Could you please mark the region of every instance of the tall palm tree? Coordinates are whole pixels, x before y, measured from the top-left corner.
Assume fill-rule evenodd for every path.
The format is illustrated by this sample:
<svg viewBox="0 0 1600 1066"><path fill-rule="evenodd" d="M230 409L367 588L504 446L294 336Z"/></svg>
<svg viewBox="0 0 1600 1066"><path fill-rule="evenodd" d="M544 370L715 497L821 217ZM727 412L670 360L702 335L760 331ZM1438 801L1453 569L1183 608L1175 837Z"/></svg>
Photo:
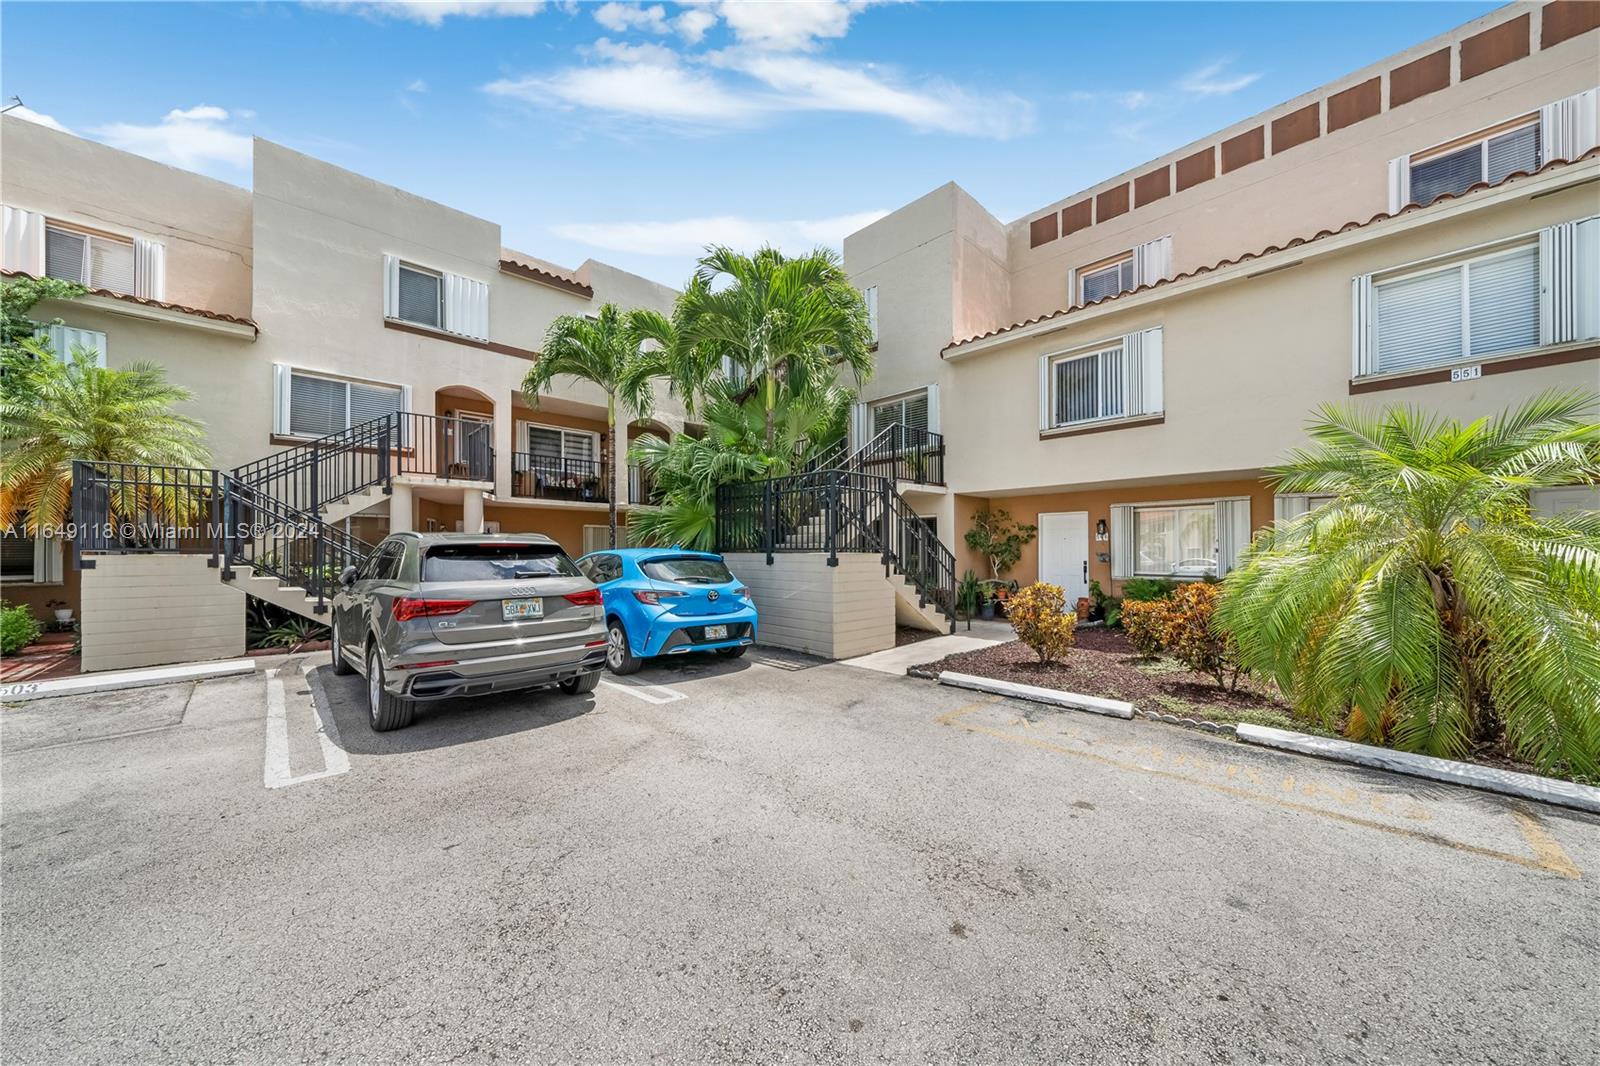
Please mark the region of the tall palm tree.
<svg viewBox="0 0 1600 1066"><path fill-rule="evenodd" d="M1497 741L1541 769L1600 774L1600 513L1571 513L1543 519L1530 512L1529 489L1600 481L1600 432L1593 395L1547 392L1515 410L1466 424L1399 407L1373 417L1334 407L1323 409L1308 428L1316 447L1296 451L1275 472L1279 491L1333 495L1334 502L1258 534L1241 567L1227 577L1216 623L1231 632L1245 665L1272 677L1301 710L1357 739L1455 758L1477 744Z"/></svg>
<svg viewBox="0 0 1600 1066"><path fill-rule="evenodd" d="M596 317L566 315L558 317L548 329L541 352L522 383L523 397L530 407L539 408L541 396L557 378L565 377L591 382L607 395L608 441L616 442L618 406L638 418L650 416L654 407L652 380L661 370L660 355L642 350L646 338L631 328L627 314L609 302L601 307ZM617 504L614 484L607 487L609 545L616 548Z"/></svg>
<svg viewBox="0 0 1600 1066"><path fill-rule="evenodd" d="M864 300L848 279L836 254L822 247L805 256L790 258L767 246L749 257L716 245L701 258L693 280L679 299L679 326L691 346L695 371L703 374L725 356L749 391L759 394L765 416L765 440L770 450L777 433L777 412L784 390L797 397L833 383L842 369L850 372L858 385L871 374L870 332Z"/></svg>
<svg viewBox="0 0 1600 1066"><path fill-rule="evenodd" d="M162 366L143 362L112 370L97 366L95 352L81 348L60 357L38 340L22 340L17 350L27 357L8 359L0 392L0 524L21 525L36 536L40 527L60 527L68 521L73 459L186 467L206 467L210 462L201 422L172 411L174 405L192 400L190 391L167 382ZM111 500L113 509L150 508L172 520L182 520L198 500L170 494L165 499Z"/></svg>

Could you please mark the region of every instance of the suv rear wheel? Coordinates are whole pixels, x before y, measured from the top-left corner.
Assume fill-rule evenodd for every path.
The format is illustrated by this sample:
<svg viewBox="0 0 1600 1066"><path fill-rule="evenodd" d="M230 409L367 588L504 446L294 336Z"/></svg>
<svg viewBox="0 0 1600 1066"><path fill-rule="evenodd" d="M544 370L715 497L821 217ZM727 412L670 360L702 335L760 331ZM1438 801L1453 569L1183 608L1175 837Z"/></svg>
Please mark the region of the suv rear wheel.
<svg viewBox="0 0 1600 1066"><path fill-rule="evenodd" d="M352 673L353 669L344 657L339 631L337 616L331 621L330 634L330 642L333 673L337 676L345 676Z"/></svg>
<svg viewBox="0 0 1600 1066"><path fill-rule="evenodd" d="M564 680L559 683L560 690L567 694L580 694L594 692L601 678L601 671L597 669L588 673Z"/></svg>
<svg viewBox="0 0 1600 1066"><path fill-rule="evenodd" d="M369 721L374 731L381 732L403 728L411 724L414 714L414 702L388 693L384 687L384 673L380 655L375 645L368 649L366 677L369 707Z"/></svg>

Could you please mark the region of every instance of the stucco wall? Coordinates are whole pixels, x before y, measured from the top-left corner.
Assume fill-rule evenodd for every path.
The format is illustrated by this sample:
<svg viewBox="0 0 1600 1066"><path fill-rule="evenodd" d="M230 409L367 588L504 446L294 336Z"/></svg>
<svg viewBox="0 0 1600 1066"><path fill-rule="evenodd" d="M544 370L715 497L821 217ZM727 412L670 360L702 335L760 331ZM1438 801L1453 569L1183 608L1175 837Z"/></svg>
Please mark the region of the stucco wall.
<svg viewBox="0 0 1600 1066"><path fill-rule="evenodd" d="M209 567L206 555L107 555L95 557L95 568L81 572L83 593L81 617L82 669L86 672L233 657L243 654L245 646L245 598L241 591L219 580L220 570Z"/></svg>
<svg viewBox="0 0 1600 1066"><path fill-rule="evenodd" d="M833 659L849 658L894 646L895 636L895 597L878 556L865 554L841 554L838 567L828 567L826 554L776 554L770 567L761 553L734 553L724 557L731 571L750 589L759 613L758 642Z"/></svg>

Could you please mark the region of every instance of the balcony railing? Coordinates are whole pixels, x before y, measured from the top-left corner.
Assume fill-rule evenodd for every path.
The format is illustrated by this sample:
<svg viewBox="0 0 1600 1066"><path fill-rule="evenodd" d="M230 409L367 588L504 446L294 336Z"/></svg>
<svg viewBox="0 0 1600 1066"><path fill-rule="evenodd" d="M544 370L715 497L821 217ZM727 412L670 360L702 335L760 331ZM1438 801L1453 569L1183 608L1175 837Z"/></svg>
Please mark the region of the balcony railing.
<svg viewBox="0 0 1600 1066"><path fill-rule="evenodd" d="M608 465L600 461L557 458L516 451L513 455L512 493L514 497L580 502L607 502L610 494L610 473Z"/></svg>
<svg viewBox="0 0 1600 1066"><path fill-rule="evenodd" d="M628 500L629 504L650 505L658 503L656 484L652 475L640 465L630 465L628 469Z"/></svg>
<svg viewBox="0 0 1600 1066"><path fill-rule="evenodd" d="M894 423L884 429L852 456L852 466L864 473L897 481L934 485L945 485L944 464L945 448L943 435Z"/></svg>

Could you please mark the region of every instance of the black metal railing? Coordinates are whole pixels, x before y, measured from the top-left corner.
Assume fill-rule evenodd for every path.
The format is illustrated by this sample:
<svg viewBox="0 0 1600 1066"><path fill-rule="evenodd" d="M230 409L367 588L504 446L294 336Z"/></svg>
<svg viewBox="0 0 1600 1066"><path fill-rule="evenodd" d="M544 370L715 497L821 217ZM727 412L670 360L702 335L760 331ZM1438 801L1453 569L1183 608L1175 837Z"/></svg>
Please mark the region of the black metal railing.
<svg viewBox="0 0 1600 1066"><path fill-rule="evenodd" d="M628 467L628 503L640 505L653 505L659 502L654 476L640 464L633 464Z"/></svg>
<svg viewBox="0 0 1600 1066"><path fill-rule="evenodd" d="M512 468L512 495L521 498L605 502L610 499L610 465L602 461L559 458L523 452L514 452Z"/></svg>
<svg viewBox="0 0 1600 1066"><path fill-rule="evenodd" d="M296 445L233 469L232 476L294 509L316 516L332 501L380 484L388 488L394 476L405 475L487 482L494 481L493 425L475 420L398 411L364 422L348 429Z"/></svg>
<svg viewBox="0 0 1600 1066"><path fill-rule="evenodd" d="M844 469L814 471L789 477L722 485L717 489L715 538L718 552L765 552L770 563L775 553L826 553L832 566L840 553L877 552L884 563L906 576L924 600L934 604L949 617L954 618L955 562L953 553L897 493L893 479Z"/></svg>
<svg viewBox="0 0 1600 1066"><path fill-rule="evenodd" d="M943 435L893 422L856 451L845 465L849 468L899 481L943 486L945 446Z"/></svg>
<svg viewBox="0 0 1600 1066"><path fill-rule="evenodd" d="M72 491L74 569L93 569L95 554L185 553L210 555L210 565L223 567L223 579L231 579L233 566L250 566L253 572L276 577L281 585L298 587L314 602L313 613L323 613L344 567L361 564L373 546L255 487L219 470L137 464L74 461Z"/></svg>

